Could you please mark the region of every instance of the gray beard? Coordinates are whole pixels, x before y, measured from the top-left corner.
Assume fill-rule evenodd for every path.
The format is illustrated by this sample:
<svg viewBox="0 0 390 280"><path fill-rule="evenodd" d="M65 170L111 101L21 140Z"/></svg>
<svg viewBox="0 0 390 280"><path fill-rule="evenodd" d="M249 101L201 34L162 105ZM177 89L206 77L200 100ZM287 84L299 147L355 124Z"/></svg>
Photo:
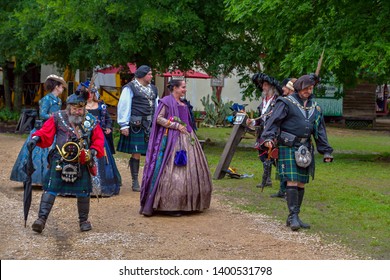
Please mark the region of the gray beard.
<svg viewBox="0 0 390 280"><path fill-rule="evenodd" d="M82 116L76 116L70 115L69 117L69 121L74 124L76 125L80 125L82 122L84 117Z"/></svg>

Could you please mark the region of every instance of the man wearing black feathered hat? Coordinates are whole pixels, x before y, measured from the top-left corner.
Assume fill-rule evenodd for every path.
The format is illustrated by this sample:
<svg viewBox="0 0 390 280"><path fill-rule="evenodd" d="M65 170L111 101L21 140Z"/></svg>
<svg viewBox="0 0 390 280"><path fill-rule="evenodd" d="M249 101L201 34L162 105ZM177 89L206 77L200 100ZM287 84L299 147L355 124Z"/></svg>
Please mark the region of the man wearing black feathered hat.
<svg viewBox="0 0 390 280"><path fill-rule="evenodd" d="M79 91L69 96L66 101L67 105L66 109L54 113L44 124L41 129L32 134L32 138L28 144L29 151L38 146L42 148L50 147L55 140L56 148L49 152L49 174L50 178L44 186L39 209L38 218L32 225L32 229L36 232L41 233L45 227L46 222L58 194L65 195L72 195L77 197L77 203L80 231L88 231L92 229L91 223L88 220L90 205L90 194L92 190L91 175L96 175L93 163L93 157L101 158L104 154L104 135L94 116L87 112L85 108L88 96L88 91Z"/></svg>
<svg viewBox="0 0 390 280"><path fill-rule="evenodd" d="M271 165L265 161L268 156L268 150L262 149L259 143L263 142L260 137L263 131L266 121L269 117L276 101L277 97L283 93L282 89L278 81L274 78L266 74L262 73L257 73L253 75L252 80L255 85L258 89L262 91L262 100L260 104L257 109L260 117L256 119L247 118L247 125L256 127L256 133L257 137L256 146L259 152L259 157L263 164L263 173L262 180L256 187L260 188L264 188L264 186L272 186L271 173Z"/></svg>
<svg viewBox="0 0 390 280"><path fill-rule="evenodd" d="M305 186L309 181L310 176L314 177L315 166L314 163L314 151L313 138L316 145L317 151L324 156L324 162L330 162L334 159L332 155L333 150L328 141L326 131L325 123L321 109L314 100L312 94L314 86L319 82L319 78L314 74L300 76L293 84L294 89L294 93L285 97L278 98L273 110L272 114L268 120L261 136L265 143L261 144L267 148L271 148L275 146L277 141L279 151L278 156L278 167L280 179L287 181L286 194L289 213L286 223L293 231L303 228L310 228L309 224L303 222L298 215L300 212L305 190Z"/></svg>

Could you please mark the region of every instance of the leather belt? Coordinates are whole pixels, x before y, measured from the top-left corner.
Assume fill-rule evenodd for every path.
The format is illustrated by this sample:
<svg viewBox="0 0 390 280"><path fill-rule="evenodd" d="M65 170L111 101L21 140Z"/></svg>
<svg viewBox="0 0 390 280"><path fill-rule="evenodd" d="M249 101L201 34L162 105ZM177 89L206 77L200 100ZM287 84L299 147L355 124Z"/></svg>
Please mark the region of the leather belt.
<svg viewBox="0 0 390 280"><path fill-rule="evenodd" d="M299 143L303 144L307 142L308 142L309 138L301 138L297 137L296 140L297 143Z"/></svg>

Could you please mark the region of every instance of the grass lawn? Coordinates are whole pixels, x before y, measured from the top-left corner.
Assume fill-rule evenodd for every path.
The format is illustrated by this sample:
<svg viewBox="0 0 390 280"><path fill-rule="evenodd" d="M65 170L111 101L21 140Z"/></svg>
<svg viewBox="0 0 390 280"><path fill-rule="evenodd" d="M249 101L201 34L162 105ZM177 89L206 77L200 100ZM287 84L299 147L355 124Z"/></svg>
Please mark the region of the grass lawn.
<svg viewBox="0 0 390 280"><path fill-rule="evenodd" d="M346 245L374 259L390 259L390 132L363 131L335 128L329 127L328 132L329 141L334 149L334 162L330 164L323 163L321 155L316 154L316 169L315 180L311 181L306 187L305 199L303 203L300 216L303 221L310 223L312 227L310 231L320 234L326 240L330 242L337 240ZM275 193L279 187L279 182L274 179L272 188L265 188L263 193L255 185L260 182L262 173L262 165L257 156L257 152L253 148L254 138L242 140L232 160L230 166L237 169L239 174L254 174L254 178L234 179L226 177L220 180L214 180L215 193L221 194L225 202L233 206L249 212L266 214L284 222L288 213L286 203L283 199L270 198L270 194ZM198 132L199 139L210 139L209 143L205 145L205 153L213 174L218 163L226 142L230 135L231 128L202 128ZM275 169L271 172L274 177Z"/></svg>
<svg viewBox="0 0 390 280"><path fill-rule="evenodd" d="M334 150L334 162L326 164L322 162L322 155L316 155L316 170L315 179L307 185L300 216L303 221L311 224L310 232L319 234L325 241L330 242L338 241L354 249L364 257L380 260L390 260L390 132L364 131L327 127L329 141ZM270 194L277 192L279 185L279 181L273 178L273 187L266 187L263 192L254 186L261 181L262 165L257 156L257 151L252 148L255 141L253 135L247 134L240 143L231 162L230 167L236 168L239 174L254 174L253 178L233 179L226 177L220 180L213 180L214 193L219 195L225 203L248 212L266 214L284 223L288 213L287 206L284 199L270 198ZM208 139L204 149L213 176L225 145L233 128L209 128L201 127L197 133L199 139ZM128 158L128 154L118 153L115 156ZM272 168L272 177L274 178L275 168ZM115 137L117 142L120 134Z"/></svg>

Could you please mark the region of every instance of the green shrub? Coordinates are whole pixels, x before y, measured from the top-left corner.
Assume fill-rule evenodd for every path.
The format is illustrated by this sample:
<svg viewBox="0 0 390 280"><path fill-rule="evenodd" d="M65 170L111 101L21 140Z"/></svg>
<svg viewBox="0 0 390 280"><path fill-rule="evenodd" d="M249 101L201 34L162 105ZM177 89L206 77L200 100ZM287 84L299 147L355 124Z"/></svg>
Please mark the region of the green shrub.
<svg viewBox="0 0 390 280"><path fill-rule="evenodd" d="M18 112L12 111L8 109L0 109L0 120L1 122L10 121L18 121L20 116L20 113Z"/></svg>

